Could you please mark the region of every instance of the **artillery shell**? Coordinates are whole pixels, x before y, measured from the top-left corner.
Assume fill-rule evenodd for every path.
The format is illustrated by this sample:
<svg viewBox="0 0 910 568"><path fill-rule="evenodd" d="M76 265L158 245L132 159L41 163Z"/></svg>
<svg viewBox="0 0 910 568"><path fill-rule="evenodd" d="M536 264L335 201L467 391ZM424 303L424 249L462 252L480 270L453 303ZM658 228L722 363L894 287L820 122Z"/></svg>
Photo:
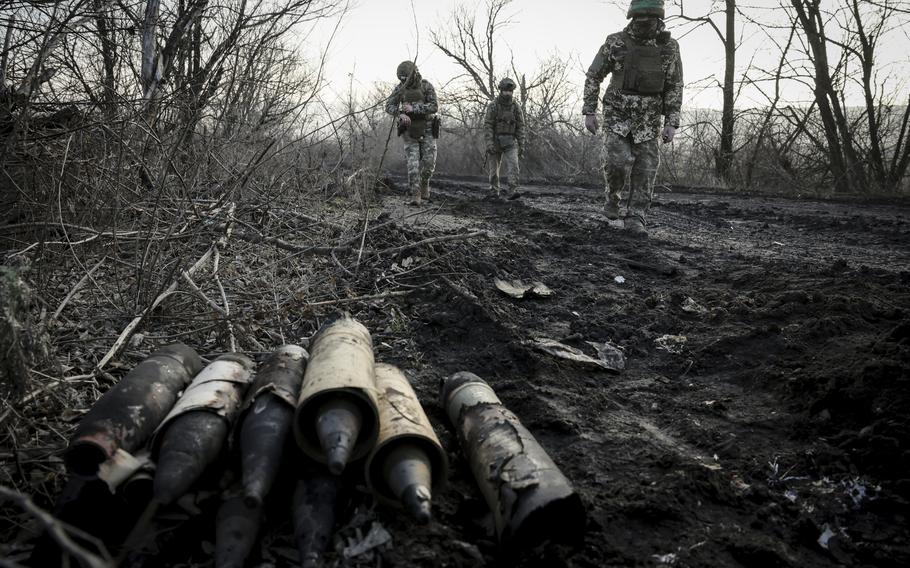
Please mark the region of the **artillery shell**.
<svg viewBox="0 0 910 568"><path fill-rule="evenodd" d="M215 563L216 568L243 568L255 544L261 521L261 509L258 505L250 507L242 496L234 496L223 501L218 511L216 520Z"/></svg>
<svg viewBox="0 0 910 568"><path fill-rule="evenodd" d="M294 493L293 513L294 531L303 568L315 568L320 565L320 560L331 541L334 530L337 503L341 486L340 477L323 472L315 472L307 478L299 480Z"/></svg>
<svg viewBox="0 0 910 568"><path fill-rule="evenodd" d="M361 429L362 415L358 406L350 400L341 397L334 399L329 399L324 402L317 413L316 430L329 470L336 475L340 474L349 460Z"/></svg>
<svg viewBox="0 0 910 568"><path fill-rule="evenodd" d="M293 424L294 412L302 381L307 355L304 349L295 345L287 345L278 349L263 365L254 382L250 399L240 418L240 449L245 497L249 507L259 506L271 488L280 467L287 437Z"/></svg>
<svg viewBox="0 0 910 568"><path fill-rule="evenodd" d="M157 469L154 481L154 496L159 502L167 504L183 495L220 453L225 443L231 423L238 413L243 395L249 384L253 363L244 355L230 354L219 357L199 373L158 429L153 440L152 452L157 458Z"/></svg>
<svg viewBox="0 0 910 568"><path fill-rule="evenodd" d="M532 435L501 402L487 383L472 373L458 372L442 382L441 401L455 429L461 446L468 459L475 478L493 515L500 542L508 547L520 547L549 540L568 542L579 539L585 527L585 513L580 499L568 480Z"/></svg>
<svg viewBox="0 0 910 568"><path fill-rule="evenodd" d="M374 446L378 432L378 412L375 392L374 361L371 338L366 328L347 314L323 327L313 340L295 417L295 436L299 445L307 455L322 463L329 463L332 472L340 473L348 462L363 458Z"/></svg>
<svg viewBox="0 0 910 568"><path fill-rule="evenodd" d="M423 449L411 443L402 443L394 446L387 454L382 465L382 476L391 493L419 523L425 524L431 520L431 503L432 495L430 488L432 481L432 470L429 458Z"/></svg>
<svg viewBox="0 0 910 568"><path fill-rule="evenodd" d="M376 446L367 460L365 471L366 482L380 502L399 507L404 506L418 522L425 523L430 520L432 491L439 491L446 481L448 465L446 455L411 385L402 371L391 365L380 363L375 365L376 383L379 391L380 431Z"/></svg>
<svg viewBox="0 0 910 568"><path fill-rule="evenodd" d="M228 433L228 423L218 415L204 410L196 410L181 415L174 419L165 433L158 449L158 458L153 489L154 496L161 504L169 504L185 494L204 472L206 468L218 458L224 446Z"/></svg>
<svg viewBox="0 0 910 568"><path fill-rule="evenodd" d="M161 348L130 371L123 379L100 398L81 421L64 455L64 460L69 471L76 474L86 476L96 475L100 464L113 457L118 448L131 453L141 448L151 437L158 426L173 407L180 393L202 367L202 363L196 351L181 343L176 343Z"/></svg>

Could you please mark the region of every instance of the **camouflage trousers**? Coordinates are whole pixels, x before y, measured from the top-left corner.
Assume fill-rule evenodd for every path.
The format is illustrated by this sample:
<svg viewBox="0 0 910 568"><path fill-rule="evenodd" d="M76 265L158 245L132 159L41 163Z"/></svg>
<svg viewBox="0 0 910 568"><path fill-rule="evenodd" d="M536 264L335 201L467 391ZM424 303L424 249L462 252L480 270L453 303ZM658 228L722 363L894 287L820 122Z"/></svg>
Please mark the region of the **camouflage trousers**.
<svg viewBox="0 0 910 568"><path fill-rule="evenodd" d="M632 140L631 135L621 136L607 129L604 136L604 143L602 156L608 208L621 209L624 201L627 208L625 217L637 217L643 222L651 203L654 184L660 160L657 138L636 144Z"/></svg>
<svg viewBox="0 0 910 568"><path fill-rule="evenodd" d="M408 188L410 195L416 199L429 199L429 183L435 169L437 154L437 141L429 132L420 139L415 139L405 133L404 138L404 146L406 158L408 175Z"/></svg>
<svg viewBox="0 0 910 568"><path fill-rule="evenodd" d="M517 144L510 147L493 153L487 154L487 167L491 190L498 195L500 192L500 170L505 169L504 175L508 191L513 193L519 187L519 181L520 169Z"/></svg>

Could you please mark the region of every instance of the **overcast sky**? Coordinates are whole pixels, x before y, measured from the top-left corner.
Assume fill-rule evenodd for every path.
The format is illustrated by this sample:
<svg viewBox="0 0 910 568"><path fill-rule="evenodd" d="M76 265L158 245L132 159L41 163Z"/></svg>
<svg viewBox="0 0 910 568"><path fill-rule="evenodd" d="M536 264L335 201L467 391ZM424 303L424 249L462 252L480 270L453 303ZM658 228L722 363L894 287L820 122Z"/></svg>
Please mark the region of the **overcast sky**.
<svg viewBox="0 0 910 568"><path fill-rule="evenodd" d="M349 82L353 80L354 88L371 90L376 81L395 82L395 69L400 61L416 57L422 75L439 88L458 74L458 69L431 43L430 30L444 28L455 6L475 7L483 0L352 0L349 11L344 15L330 45L328 74L330 88L340 96L347 92ZM529 75L536 69L540 60L555 52L570 61L570 79L579 92L584 81L584 73L606 36L626 26L625 9L628 3L605 0L514 0L507 10L511 24L501 33L502 49L499 61L506 63L512 53L518 68ZM679 29L673 34L680 42L686 82L692 84L722 77L724 64L723 48L713 31L706 26L683 35ZM768 38L754 26L748 25L738 53L738 78L750 63L769 68L774 66L778 55ZM903 29L893 32L884 52L894 76L893 86L903 91L905 100L910 77L910 42L905 15ZM720 89L715 86L702 89L689 87L685 95L685 105L691 107L720 107ZM320 21L307 40L307 51L327 43L338 21ZM753 12L765 19L781 13L768 10L777 4L776 0L756 0L751 3ZM741 107L761 106L764 100L758 92L745 90L737 105ZM707 13L712 0L685 0L686 11L691 14ZM791 102L804 102L812 97L808 90L791 86L785 94ZM677 9L668 8L668 14L678 13ZM822 0L830 4L837 0ZM716 20L723 30L722 20Z"/></svg>

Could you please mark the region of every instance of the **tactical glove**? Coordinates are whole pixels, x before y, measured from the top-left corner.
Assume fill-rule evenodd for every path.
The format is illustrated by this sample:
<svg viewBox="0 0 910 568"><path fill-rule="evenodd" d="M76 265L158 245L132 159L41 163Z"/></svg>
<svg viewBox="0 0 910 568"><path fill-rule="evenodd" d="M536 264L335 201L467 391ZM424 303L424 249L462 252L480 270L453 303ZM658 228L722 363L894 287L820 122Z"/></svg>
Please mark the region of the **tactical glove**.
<svg viewBox="0 0 910 568"><path fill-rule="evenodd" d="M676 132L676 128L668 125L663 128L661 136L664 144L672 142Z"/></svg>
<svg viewBox="0 0 910 568"><path fill-rule="evenodd" d="M405 103L402 107L401 111L404 113L413 113L414 111L414 106L409 103Z"/></svg>
<svg viewBox="0 0 910 568"><path fill-rule="evenodd" d="M409 127L411 123L411 121L410 117L403 113L399 115L399 126Z"/></svg>
<svg viewBox="0 0 910 568"><path fill-rule="evenodd" d="M585 114L585 128L593 134L597 133L599 127L597 119L595 114Z"/></svg>

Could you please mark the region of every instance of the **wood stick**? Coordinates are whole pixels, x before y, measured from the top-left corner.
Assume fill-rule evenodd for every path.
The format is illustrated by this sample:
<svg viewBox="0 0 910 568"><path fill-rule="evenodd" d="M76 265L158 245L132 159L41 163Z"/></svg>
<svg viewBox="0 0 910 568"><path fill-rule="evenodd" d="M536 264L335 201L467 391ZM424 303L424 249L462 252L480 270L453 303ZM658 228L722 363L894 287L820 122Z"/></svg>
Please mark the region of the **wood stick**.
<svg viewBox="0 0 910 568"><path fill-rule="evenodd" d="M471 233L448 235L430 238L404 245L381 250L376 252L377 255L394 253L409 249L437 243L448 242L471 239L477 237L489 237L488 231L476 231Z"/></svg>
<svg viewBox="0 0 910 568"><path fill-rule="evenodd" d="M412 293L414 290L405 290L403 291L394 291L372 295L361 296L352 298L345 298L341 299L316 302L309 302L305 303L305 307L320 307L344 304L363 301L367 301L392 298L405 296Z"/></svg>
<svg viewBox="0 0 910 568"><path fill-rule="evenodd" d="M107 257L105 255L101 260L96 263L90 270L86 272L64 299L49 319L49 323L56 320L66 305L97 269L106 261Z"/></svg>
<svg viewBox="0 0 910 568"><path fill-rule="evenodd" d="M101 371L106 364L122 349L126 342L146 316L150 313L163 301L177 289L178 280L175 278L165 291L153 300L153 302L131 321L121 333L117 340L111 348L98 363L95 367L95 371ZM207 250L185 273L190 277L207 263L211 257L217 245L212 244Z"/></svg>
<svg viewBox="0 0 910 568"><path fill-rule="evenodd" d="M65 553L77 559L81 565L91 568L112 568L114 564L112 559L101 542L89 535L73 527L66 525L47 512L35 505L31 498L7 487L0 485L0 498L13 502L26 512L38 520L52 538L62 549ZM93 544L99 550L100 556L82 547L70 537L70 533Z"/></svg>

